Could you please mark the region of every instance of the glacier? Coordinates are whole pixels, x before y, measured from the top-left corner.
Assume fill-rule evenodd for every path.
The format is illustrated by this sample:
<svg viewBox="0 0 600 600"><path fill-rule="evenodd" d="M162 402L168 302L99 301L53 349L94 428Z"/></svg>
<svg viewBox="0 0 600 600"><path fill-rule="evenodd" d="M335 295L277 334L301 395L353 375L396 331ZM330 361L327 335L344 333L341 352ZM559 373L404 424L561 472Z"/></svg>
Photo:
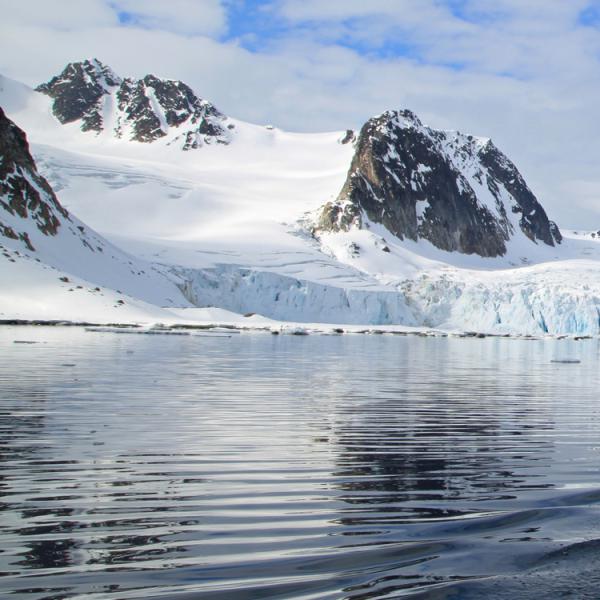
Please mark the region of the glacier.
<svg viewBox="0 0 600 600"><path fill-rule="evenodd" d="M592 260L585 264L577 264L575 270L560 268L540 273L527 268L505 280L499 281L496 274L481 279L453 278L446 276L433 277L425 274L387 289L367 289L340 287L234 265L221 265L206 269L179 269L175 271L182 282L180 286L185 296L194 306L205 307L217 306L239 314L258 313L274 320L307 323L360 324L382 326L398 324L411 327L424 327L449 331L475 331L489 334L552 335L600 335L600 286L582 285L579 278L586 273L591 277L597 272L598 265Z"/></svg>

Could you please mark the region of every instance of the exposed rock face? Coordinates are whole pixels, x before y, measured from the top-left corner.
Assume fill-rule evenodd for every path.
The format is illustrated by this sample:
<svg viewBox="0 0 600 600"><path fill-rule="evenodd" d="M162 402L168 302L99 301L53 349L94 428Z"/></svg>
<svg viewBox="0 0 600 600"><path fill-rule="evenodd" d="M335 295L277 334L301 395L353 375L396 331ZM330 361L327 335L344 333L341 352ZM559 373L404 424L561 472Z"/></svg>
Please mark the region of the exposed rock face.
<svg viewBox="0 0 600 600"><path fill-rule="evenodd" d="M80 120L82 131L102 131L104 126L103 115L104 96L109 94L123 82L109 67L94 59L68 65L61 74L53 78L47 83L41 85L36 89L54 99L53 108L54 114L61 123L65 124Z"/></svg>
<svg viewBox="0 0 600 600"><path fill-rule="evenodd" d="M63 219L70 219L68 212L62 207L46 180L38 174L35 163L30 153L25 133L6 117L0 107L0 235L15 240L21 240L28 250L35 250L31 238L31 224L35 225L41 234L48 236L56 236Z"/></svg>
<svg viewBox="0 0 600 600"><path fill-rule="evenodd" d="M349 129L350 130L346 130L345 134L341 140L340 141L341 144L346 145L346 144L354 142L356 138L355 133L354 131Z"/></svg>
<svg viewBox="0 0 600 600"><path fill-rule="evenodd" d="M338 198L324 206L317 219L316 231L342 231L366 225L367 221L381 224L400 239L427 239L440 249L490 257L506 254L506 243L520 230L533 242L540 242L553 246L563 240L558 227L551 222L513 163L488 140L454 132L439 131L426 127L411 111L389 111L366 122L361 131L346 182Z"/></svg>
<svg viewBox="0 0 600 600"><path fill-rule="evenodd" d="M138 81L130 78L121 79L109 67L94 59L67 65L62 73L36 89L54 99L53 112L62 123L81 122L82 131L107 132L119 138L148 143L164 138L171 144L176 144L184 150L196 149L204 144L217 143L226 144L230 142L233 124L226 125L227 118L210 103L197 97L190 87L179 81L161 79L153 75L147 75Z"/></svg>

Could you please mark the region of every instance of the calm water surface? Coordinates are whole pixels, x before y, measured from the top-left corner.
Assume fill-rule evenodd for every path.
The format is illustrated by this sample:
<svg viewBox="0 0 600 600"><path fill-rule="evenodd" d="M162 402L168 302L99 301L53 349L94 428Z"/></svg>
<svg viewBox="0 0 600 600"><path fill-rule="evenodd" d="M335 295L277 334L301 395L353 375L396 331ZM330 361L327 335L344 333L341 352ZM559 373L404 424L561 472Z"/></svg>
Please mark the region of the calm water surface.
<svg viewBox="0 0 600 600"><path fill-rule="evenodd" d="M551 598L570 593L577 598L600 598L600 386L598 342L437 339L391 336L280 336L245 334L225 338L96 334L77 329L3 327L0 332L0 591L9 598L190 598L230 599L295 598ZM554 364L552 359L581 359L581 364Z"/></svg>

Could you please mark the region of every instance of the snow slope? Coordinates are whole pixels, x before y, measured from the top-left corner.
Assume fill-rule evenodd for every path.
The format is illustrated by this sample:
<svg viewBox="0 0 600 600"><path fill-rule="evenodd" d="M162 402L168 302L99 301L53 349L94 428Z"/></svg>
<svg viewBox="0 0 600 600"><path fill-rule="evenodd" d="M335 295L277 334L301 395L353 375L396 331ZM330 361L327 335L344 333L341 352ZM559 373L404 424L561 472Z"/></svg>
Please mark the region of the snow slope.
<svg viewBox="0 0 600 600"><path fill-rule="evenodd" d="M54 187L62 204L123 252L149 265L152 274L169 277L183 288L187 300L199 306L217 306L239 313L254 312L287 321L422 325L429 327L509 333L600 334L600 238L566 232L562 245L554 247L534 243L520 235L508 242L506 256L490 258L443 251L426 241L399 240L375 222L360 230L323 234L318 241L309 235L307 226L314 211L337 197L343 185L354 153L353 143L342 143L346 133L296 134L236 121L230 145L207 145L191 153L159 142L147 144L80 131L78 124L60 125L52 114L51 99L4 77L0 82L0 105L29 135L38 167ZM164 289L152 296L149 289L138 294L137 282L131 281L129 289L115 288L160 306L187 304ZM95 283L97 274L82 267L79 276ZM74 265L55 264L67 272Z"/></svg>
<svg viewBox="0 0 600 600"><path fill-rule="evenodd" d="M159 322L179 322L184 320L168 310L108 287L100 287L97 281L89 281L53 267L38 260L28 254L0 244L0 281L5 282L0 289L0 320L49 321L63 321L97 323L132 323L151 324Z"/></svg>
<svg viewBox="0 0 600 600"><path fill-rule="evenodd" d="M110 243L69 213L60 203L48 182L41 176L31 155L25 133L10 120L0 107L0 240L5 266L11 266L7 263L22 265L24 272L32 272L33 261L62 273L54 283L69 281L68 273L137 297L156 304L180 306L186 302L173 278L168 278L151 264L127 254ZM4 279L11 284L3 286L2 293L6 298L25 282L22 275L13 275ZM33 284L39 279L32 274Z"/></svg>

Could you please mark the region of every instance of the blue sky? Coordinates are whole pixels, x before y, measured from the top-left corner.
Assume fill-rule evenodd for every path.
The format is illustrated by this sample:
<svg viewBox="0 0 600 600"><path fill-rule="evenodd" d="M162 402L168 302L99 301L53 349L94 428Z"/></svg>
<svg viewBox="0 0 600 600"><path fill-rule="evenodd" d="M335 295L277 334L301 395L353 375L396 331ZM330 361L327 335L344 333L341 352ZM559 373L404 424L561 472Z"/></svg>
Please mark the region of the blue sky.
<svg viewBox="0 0 600 600"><path fill-rule="evenodd" d="M249 51L258 52L267 50L280 41L290 37L308 37L321 34L323 23L317 18L307 19L303 21L291 21L282 15L276 2L253 0L238 1L233 0L224 4L227 16L227 31L220 37L224 42L236 40ZM418 46L408 39L403 39L402 32L394 35L393 29L383 38L358 38L351 33L365 27L370 20L376 19L380 17L375 13L373 15L349 16L338 20L337 25L343 25L345 32L327 39L327 42L347 47L363 55L385 58L396 57L408 57L419 60ZM464 9L465 0L448 0L448 5L455 15L466 20L469 18Z"/></svg>
<svg viewBox="0 0 600 600"><path fill-rule="evenodd" d="M310 20L299 23L291 23L275 11L269 3L252 0L248 2L231 4L227 7L228 29L221 39L226 42L237 40L245 48L253 52L267 51L279 42L289 37L308 37L319 34L320 24ZM348 48L362 55L382 58L401 57L409 57L419 61L418 47L407 39L403 40L401 34L391 40L389 35L384 39L358 39L351 33L364 27L365 18L350 17L341 21L346 32L326 41L333 44Z"/></svg>
<svg viewBox="0 0 600 600"><path fill-rule="evenodd" d="M248 0L243 2L229 2L225 4L227 13L228 31L221 37L225 41L240 39L246 48L253 51L258 51L268 45L272 40L285 36L289 28L285 21L277 16L272 10L268 10L269 3L255 0Z"/></svg>
<svg viewBox="0 0 600 600"><path fill-rule="evenodd" d="M374 60L408 59L421 64L437 65L454 70L465 70L477 64L476 57L467 54L459 59L430 52L438 42L440 33L437 26L441 25L443 39L448 37L460 44L470 37L480 37L484 43L486 32L505 39L510 47L511 28L524 16L544 24L549 7L569 4L563 0L496 0L420 0L383 0L366 2L330 0L326 2L305 0L187 0L188 4L202 5L209 2L218 6L222 13L222 26L212 32L212 37L223 44L234 43L253 53L267 53L275 51L288 40L311 40L330 46L350 49L358 55ZM117 15L121 26L159 30L165 27L165 22L158 19L150 20L143 2L136 0L106 0ZM600 27L600 0L571 0L571 9L563 11L563 26L570 31ZM192 18L187 35L202 35L207 32L200 17L195 31ZM494 69L496 73L507 76L523 77L518 68L513 70L502 67ZM422 11L426 18L419 20L411 16ZM294 10L295 6L308 5L308 10ZM529 15L519 5L533 8ZM335 4L338 10L322 9Z"/></svg>
<svg viewBox="0 0 600 600"><path fill-rule="evenodd" d="M432 59L427 52L432 40L427 38L428 28L410 30L403 26L403 19L389 19L395 12L393 7L402 3L393 1L381 3L372 10L348 11L345 16L341 10L330 31L323 35L324 26L332 23L325 10L320 17L318 9L304 19L288 19L282 7L287 3L274 0L231 0L223 2L228 26L219 39L225 42L236 40L245 48L253 52L267 51L286 38L321 36L326 43L346 47L361 55L377 59L407 58L418 62L436 64L459 70L468 67L469 61ZM510 29L511 23L519 17L518 3L508 3L471 0L438 0L433 3L439 10L438 16L452 17L455 21L475 26L479 31ZM600 26L600 0L590 0L570 13L564 24L570 28ZM538 17L540 23L544 21L544 2L538 4L541 11ZM354 35L373 28L373 35ZM559 2L564 0L547 0L546 6ZM387 20L386 26L380 27L382 20Z"/></svg>
<svg viewBox="0 0 600 600"><path fill-rule="evenodd" d="M580 12L579 21L583 26L600 27L600 3L594 2L589 4L585 9Z"/></svg>

